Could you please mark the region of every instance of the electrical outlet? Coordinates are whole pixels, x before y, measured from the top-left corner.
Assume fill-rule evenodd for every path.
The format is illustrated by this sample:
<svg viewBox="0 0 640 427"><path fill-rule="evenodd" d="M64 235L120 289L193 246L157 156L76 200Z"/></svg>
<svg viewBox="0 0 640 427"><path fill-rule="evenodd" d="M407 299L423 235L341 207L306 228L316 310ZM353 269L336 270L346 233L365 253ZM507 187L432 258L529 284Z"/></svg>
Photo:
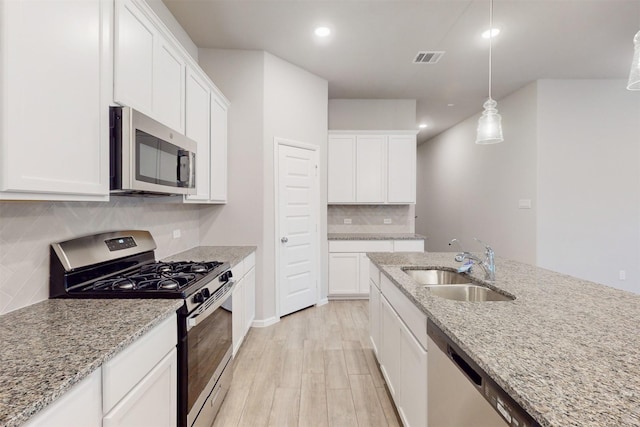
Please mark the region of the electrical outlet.
<svg viewBox="0 0 640 427"><path fill-rule="evenodd" d="M392 224L392 220L389 218L385 218L383 221L384 224Z"/></svg>
<svg viewBox="0 0 640 427"><path fill-rule="evenodd" d="M344 218L343 223L346 224L352 224L352 219L348 218Z"/></svg>
<svg viewBox="0 0 640 427"><path fill-rule="evenodd" d="M181 230L179 229L174 229L172 233L174 239L180 238L181 236Z"/></svg>
<svg viewBox="0 0 640 427"><path fill-rule="evenodd" d="M626 271L624 270L620 270L619 273L619 280L622 281L626 280Z"/></svg>
<svg viewBox="0 0 640 427"><path fill-rule="evenodd" d="M521 209L530 209L532 208L532 204L530 199L520 199L518 203L518 208Z"/></svg>

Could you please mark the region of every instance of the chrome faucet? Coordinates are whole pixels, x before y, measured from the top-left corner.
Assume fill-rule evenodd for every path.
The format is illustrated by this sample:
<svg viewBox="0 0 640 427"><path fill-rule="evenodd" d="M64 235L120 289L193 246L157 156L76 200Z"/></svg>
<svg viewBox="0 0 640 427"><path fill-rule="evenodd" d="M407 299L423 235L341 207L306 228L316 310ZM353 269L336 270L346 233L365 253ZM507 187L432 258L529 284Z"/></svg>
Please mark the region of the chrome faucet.
<svg viewBox="0 0 640 427"><path fill-rule="evenodd" d="M450 241L449 246L455 243L461 248L461 252L455 255L455 261L460 262L467 260L474 262L484 270L485 274L485 279L489 281L495 281L495 252L489 245L477 238L473 238L485 247L485 259L483 260L471 253L463 250L459 240L454 238Z"/></svg>

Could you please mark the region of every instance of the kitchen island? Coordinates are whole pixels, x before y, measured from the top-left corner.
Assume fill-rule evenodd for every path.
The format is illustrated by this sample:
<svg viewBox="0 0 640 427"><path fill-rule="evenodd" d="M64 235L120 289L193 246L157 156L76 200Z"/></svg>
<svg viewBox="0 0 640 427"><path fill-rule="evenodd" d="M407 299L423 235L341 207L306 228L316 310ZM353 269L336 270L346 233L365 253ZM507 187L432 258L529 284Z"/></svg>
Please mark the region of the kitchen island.
<svg viewBox="0 0 640 427"><path fill-rule="evenodd" d="M496 262L496 281L491 284L483 281L483 271L476 267L471 274L477 281L514 295L516 300L476 303L452 301L435 296L402 271L402 267L456 269L461 265L454 261L454 253L367 253L369 257L382 273L525 410L543 426L640 426L640 341L637 334L640 329L640 296L522 263L498 258Z"/></svg>

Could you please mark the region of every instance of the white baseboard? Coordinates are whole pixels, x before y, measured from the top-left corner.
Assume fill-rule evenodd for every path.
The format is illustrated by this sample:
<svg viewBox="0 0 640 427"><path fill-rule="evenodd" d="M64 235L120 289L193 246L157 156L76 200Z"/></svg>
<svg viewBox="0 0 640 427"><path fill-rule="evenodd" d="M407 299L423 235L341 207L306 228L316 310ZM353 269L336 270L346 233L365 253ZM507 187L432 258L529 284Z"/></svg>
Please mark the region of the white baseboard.
<svg viewBox="0 0 640 427"><path fill-rule="evenodd" d="M318 305L318 307L323 305L328 304L328 298L322 298L324 299L320 299L316 305L317 307Z"/></svg>
<svg viewBox="0 0 640 427"><path fill-rule="evenodd" d="M347 294L345 295L338 295L328 296L328 300L368 300L370 295L366 294Z"/></svg>
<svg viewBox="0 0 640 427"><path fill-rule="evenodd" d="M274 316L273 317L262 320L254 320L252 323L252 327L261 328L270 326L275 324L279 322L279 318Z"/></svg>

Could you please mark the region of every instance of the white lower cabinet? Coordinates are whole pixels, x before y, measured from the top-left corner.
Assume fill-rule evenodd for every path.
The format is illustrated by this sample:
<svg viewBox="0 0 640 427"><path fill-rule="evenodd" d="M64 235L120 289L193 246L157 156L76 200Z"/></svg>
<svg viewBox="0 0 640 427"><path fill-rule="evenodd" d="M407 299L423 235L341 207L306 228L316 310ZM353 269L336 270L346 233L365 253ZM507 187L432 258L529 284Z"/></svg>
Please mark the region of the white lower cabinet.
<svg viewBox="0 0 640 427"><path fill-rule="evenodd" d="M330 299L345 298L366 298L369 294L369 267L370 261L366 254L368 252L424 252L424 240L417 239L415 240L337 240L329 242L329 276L328 295Z"/></svg>
<svg viewBox="0 0 640 427"><path fill-rule="evenodd" d="M49 406L44 409L24 424L24 427L67 427L72 426L95 427L102 426L102 397L101 368L98 368L86 378L76 385L64 395Z"/></svg>
<svg viewBox="0 0 640 427"><path fill-rule="evenodd" d="M405 427L423 427L427 425L427 379L426 316L415 307L389 280L386 276L381 275L377 267L372 263L370 267L370 293L369 308L370 338L384 377L399 414Z"/></svg>
<svg viewBox="0 0 640 427"><path fill-rule="evenodd" d="M71 426L94 427L175 427L177 420L177 319L175 314L166 319L108 361L54 402L24 424L28 427L66 427Z"/></svg>
<svg viewBox="0 0 640 427"><path fill-rule="evenodd" d="M175 348L168 354L128 393L120 401L103 419L103 427L171 427L176 425L177 409L177 352Z"/></svg>
<svg viewBox="0 0 640 427"><path fill-rule="evenodd" d="M235 288L232 294L232 329L233 355L236 355L255 318L255 253L252 253L242 261L232 268L233 277L236 282Z"/></svg>

